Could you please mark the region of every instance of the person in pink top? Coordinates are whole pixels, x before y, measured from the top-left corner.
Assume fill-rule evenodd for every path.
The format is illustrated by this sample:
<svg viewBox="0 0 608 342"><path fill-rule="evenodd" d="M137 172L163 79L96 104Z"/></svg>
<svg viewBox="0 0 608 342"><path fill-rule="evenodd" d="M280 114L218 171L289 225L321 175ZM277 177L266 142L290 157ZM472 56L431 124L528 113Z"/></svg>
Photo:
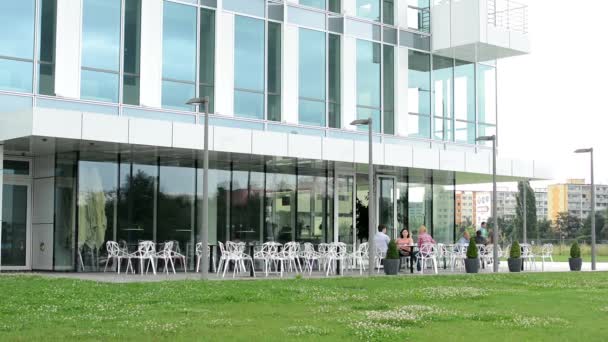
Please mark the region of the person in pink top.
<svg viewBox="0 0 608 342"><path fill-rule="evenodd" d="M423 244L436 244L435 240L431 237L431 235L427 233L427 228L423 225L421 225L418 231L418 245L419 249Z"/></svg>

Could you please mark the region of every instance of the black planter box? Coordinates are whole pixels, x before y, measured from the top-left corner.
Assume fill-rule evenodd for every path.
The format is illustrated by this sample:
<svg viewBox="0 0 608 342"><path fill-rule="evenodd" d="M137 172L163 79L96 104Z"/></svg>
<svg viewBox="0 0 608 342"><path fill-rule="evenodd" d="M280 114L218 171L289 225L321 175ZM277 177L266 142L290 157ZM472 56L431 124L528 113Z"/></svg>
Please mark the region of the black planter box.
<svg viewBox="0 0 608 342"><path fill-rule="evenodd" d="M479 272L480 262L478 258L474 259L471 259L467 258L463 261L465 262L465 267L466 273L477 273Z"/></svg>
<svg viewBox="0 0 608 342"><path fill-rule="evenodd" d="M397 275L399 270L400 263L400 259L384 259L383 261L384 269L384 273L387 275Z"/></svg>
<svg viewBox="0 0 608 342"><path fill-rule="evenodd" d="M571 271L581 271L582 267L582 258L569 258L569 266Z"/></svg>
<svg viewBox="0 0 608 342"><path fill-rule="evenodd" d="M508 261L508 267L510 272L521 272L522 266L522 259L520 258L514 258L516 259L509 258Z"/></svg>

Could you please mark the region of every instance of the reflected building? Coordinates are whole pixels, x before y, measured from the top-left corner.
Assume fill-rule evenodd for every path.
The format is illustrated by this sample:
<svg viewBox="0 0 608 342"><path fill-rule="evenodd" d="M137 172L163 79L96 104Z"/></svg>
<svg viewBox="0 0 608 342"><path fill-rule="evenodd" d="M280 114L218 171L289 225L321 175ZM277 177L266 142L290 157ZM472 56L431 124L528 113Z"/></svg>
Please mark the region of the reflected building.
<svg viewBox="0 0 608 342"><path fill-rule="evenodd" d="M457 185L490 181L490 148L475 138L497 133L496 60L527 53L527 25L506 28L489 13L480 13L475 0L462 1L462 11L452 11L448 1L312 0L0 0L0 166L2 175L2 268L16 270L102 271L106 241L117 241L131 250L140 240L176 241L182 252L192 259L202 220L208 220L210 244L231 240L258 243L267 241L342 242L355 246L368 238L368 204L374 200L376 223L386 225L392 238L404 227L416 232L425 224L438 242L451 243L455 237L455 189ZM209 216L202 218L202 187L203 109L185 104L192 97L209 97L210 133ZM500 172L501 180L544 177L543 170L537 164L504 160ZM373 118L374 184L368 184L368 138L365 128L350 125L357 118ZM484 23L469 37L449 41L453 24L470 22ZM512 35L511 43L492 39L503 33Z"/></svg>

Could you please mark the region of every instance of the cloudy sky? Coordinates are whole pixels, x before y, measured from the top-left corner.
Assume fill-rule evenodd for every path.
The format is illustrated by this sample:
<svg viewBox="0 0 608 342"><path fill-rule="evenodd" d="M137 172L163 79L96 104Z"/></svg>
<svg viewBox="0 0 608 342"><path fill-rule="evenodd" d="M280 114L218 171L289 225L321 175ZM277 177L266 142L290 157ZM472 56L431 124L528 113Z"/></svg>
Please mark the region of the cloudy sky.
<svg viewBox="0 0 608 342"><path fill-rule="evenodd" d="M499 115L500 155L505 158L544 160L551 163L557 181L563 181L567 178L586 178L589 182L589 155L576 155L572 153L576 148L595 147L595 173L596 183L608 184L608 67L602 65L601 60L608 61L608 45L606 35L608 31L608 1L596 0L578 0L574 2L562 0L522 0L529 4L529 28L532 45L532 54L499 61Z"/></svg>

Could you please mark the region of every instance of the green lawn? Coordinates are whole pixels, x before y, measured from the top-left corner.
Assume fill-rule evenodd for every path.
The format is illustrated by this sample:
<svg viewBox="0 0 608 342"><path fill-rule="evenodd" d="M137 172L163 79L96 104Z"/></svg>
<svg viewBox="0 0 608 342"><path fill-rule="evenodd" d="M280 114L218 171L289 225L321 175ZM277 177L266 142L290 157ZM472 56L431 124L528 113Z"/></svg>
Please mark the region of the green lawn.
<svg viewBox="0 0 608 342"><path fill-rule="evenodd" d="M604 341L608 339L608 273L550 273L544 274L524 274L378 277L370 279L358 278L237 281L187 281L155 283L112 284L25 276L0 276L0 340L30 341L35 340L136 340L274 341L295 340L311 341L362 340L475 341L489 339L493 341Z"/></svg>

